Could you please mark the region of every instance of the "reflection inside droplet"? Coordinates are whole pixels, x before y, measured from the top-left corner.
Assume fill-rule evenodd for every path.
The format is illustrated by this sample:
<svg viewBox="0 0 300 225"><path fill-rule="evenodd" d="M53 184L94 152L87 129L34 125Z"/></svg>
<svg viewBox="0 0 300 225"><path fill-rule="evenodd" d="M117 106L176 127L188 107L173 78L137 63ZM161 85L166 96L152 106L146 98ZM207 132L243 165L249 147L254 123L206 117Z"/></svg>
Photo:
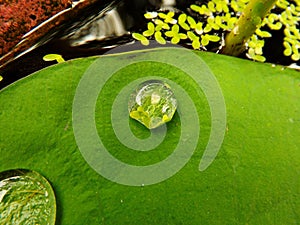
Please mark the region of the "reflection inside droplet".
<svg viewBox="0 0 300 225"><path fill-rule="evenodd" d="M176 110L177 106L177 101L174 94L169 85L159 80L149 80L139 85L135 91L131 94L128 105L128 109L130 117L138 121L150 129L154 129L171 120Z"/></svg>

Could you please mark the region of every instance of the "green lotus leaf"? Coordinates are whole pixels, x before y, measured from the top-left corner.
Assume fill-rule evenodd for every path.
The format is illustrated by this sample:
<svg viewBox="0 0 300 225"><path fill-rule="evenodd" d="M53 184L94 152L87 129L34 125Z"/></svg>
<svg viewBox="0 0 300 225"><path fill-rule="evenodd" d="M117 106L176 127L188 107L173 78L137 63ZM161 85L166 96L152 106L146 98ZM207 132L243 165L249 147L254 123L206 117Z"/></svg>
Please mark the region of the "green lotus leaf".
<svg viewBox="0 0 300 225"><path fill-rule="evenodd" d="M116 64L140 57L144 59L160 51L160 59L165 59L164 48L95 57L83 58L57 64L39 71L0 91L0 172L14 168L29 168L42 174L50 180L56 194L57 210L56 224L67 225L87 224L92 225L104 224L108 225L125 224L135 225L172 224L220 224L224 225L241 224L285 225L299 223L300 211L299 167L300 163L300 122L299 118L300 106L300 77L299 72L277 65L255 62L207 52L194 51L199 57L189 62L182 58L182 64L171 65L152 61L145 61L128 65L117 71L107 80L103 79L98 85L104 84L95 101L92 119L87 115L82 115L82 121L94 122L99 138L112 156L125 163L135 166L153 165L167 159L174 151L180 140L182 121L178 112L167 125L166 136L161 144L151 151L136 151L122 144L117 137L113 127L111 110L116 98L129 83L147 76L159 76L171 80L181 86L192 100L199 116L200 131L199 140L192 157L180 171L170 178L162 182L148 186L127 186L115 183L99 175L86 161L77 145L73 130L72 111L75 93L87 71L92 72L101 78L103 74L97 69L90 71L92 64L99 60L99 65L115 68ZM195 81L178 66L197 65L201 60L211 69L222 91L226 107L226 128L223 142L215 161L204 171L198 171L199 164L210 138L212 119L209 99ZM151 137L149 130L126 114L126 119L134 136L142 140ZM190 131L184 138L186 143L196 134ZM112 168L116 179L120 176L120 168ZM169 58L180 58L180 55L173 53ZM212 87L210 94L215 97L215 91ZM127 99L124 110L127 112ZM177 102L179 111L181 103ZM187 113L187 119L191 119ZM200 70L199 76L203 75Z"/></svg>

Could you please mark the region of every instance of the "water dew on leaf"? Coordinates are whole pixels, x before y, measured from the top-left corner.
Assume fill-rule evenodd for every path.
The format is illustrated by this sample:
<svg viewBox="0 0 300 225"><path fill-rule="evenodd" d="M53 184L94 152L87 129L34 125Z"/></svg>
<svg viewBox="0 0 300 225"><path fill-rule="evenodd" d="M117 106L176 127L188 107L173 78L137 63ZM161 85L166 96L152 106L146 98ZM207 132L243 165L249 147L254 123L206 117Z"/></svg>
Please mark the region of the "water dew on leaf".
<svg viewBox="0 0 300 225"><path fill-rule="evenodd" d="M161 81L157 80L150 80L140 84L137 88L131 95L129 100L128 105L129 116L133 119L137 120L149 129L153 129L158 127L168 122L172 119L177 107L177 101L174 94L169 85Z"/></svg>
<svg viewBox="0 0 300 225"><path fill-rule="evenodd" d="M0 173L0 224L4 224L8 225L12 224L27 224L28 220L32 222L29 224L45 224L54 225L56 216L56 200L51 186L47 180L41 175L34 171L22 169L18 169L14 170L4 171Z"/></svg>

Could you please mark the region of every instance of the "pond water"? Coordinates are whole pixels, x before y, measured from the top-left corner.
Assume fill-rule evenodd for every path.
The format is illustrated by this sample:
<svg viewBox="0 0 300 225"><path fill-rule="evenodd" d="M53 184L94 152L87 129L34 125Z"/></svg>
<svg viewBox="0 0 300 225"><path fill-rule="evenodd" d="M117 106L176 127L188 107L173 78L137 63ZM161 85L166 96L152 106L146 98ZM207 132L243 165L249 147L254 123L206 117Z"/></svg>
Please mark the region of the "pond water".
<svg viewBox="0 0 300 225"><path fill-rule="evenodd" d="M61 54L66 60L74 58L90 56L103 54L108 50L122 44L129 44L135 41L131 36L131 32L140 32L146 28L147 21L144 17L144 13L148 11L164 11L169 10L177 12L184 12L191 15L191 11L189 10L189 6L198 1L192 0L135 0L131 1L127 0L106 0L96 5L92 5L86 9L81 11L69 21L48 34L40 41L46 43L41 46L18 58L0 69L0 73L4 78L0 85L0 89L19 79L54 63L55 62L44 62L42 59L44 55L52 53ZM282 53L284 48L277 42L283 39L283 30L272 32L273 38L266 40L264 50L265 56L268 62L284 65L290 65L292 62L289 57L285 57ZM245 58L245 55L240 56Z"/></svg>

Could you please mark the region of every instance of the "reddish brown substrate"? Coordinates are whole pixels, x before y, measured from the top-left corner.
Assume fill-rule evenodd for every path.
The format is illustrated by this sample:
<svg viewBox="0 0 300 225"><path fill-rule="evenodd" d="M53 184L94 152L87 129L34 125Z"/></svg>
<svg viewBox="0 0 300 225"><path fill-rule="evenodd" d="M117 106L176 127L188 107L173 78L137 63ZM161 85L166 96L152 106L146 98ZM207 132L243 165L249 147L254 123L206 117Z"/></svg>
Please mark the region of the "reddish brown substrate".
<svg viewBox="0 0 300 225"><path fill-rule="evenodd" d="M57 13L69 7L70 7L70 0L0 0L0 57L11 50L21 39L24 34L28 32L33 28Z"/></svg>

